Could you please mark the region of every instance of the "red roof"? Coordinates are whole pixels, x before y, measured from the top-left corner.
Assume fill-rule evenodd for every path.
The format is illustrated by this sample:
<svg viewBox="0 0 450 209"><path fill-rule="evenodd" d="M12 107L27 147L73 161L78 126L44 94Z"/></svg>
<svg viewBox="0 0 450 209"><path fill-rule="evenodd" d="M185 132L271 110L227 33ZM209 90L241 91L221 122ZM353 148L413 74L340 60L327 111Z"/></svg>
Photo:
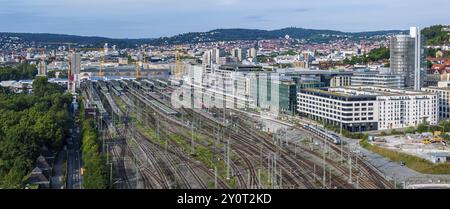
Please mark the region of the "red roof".
<svg viewBox="0 0 450 209"><path fill-rule="evenodd" d="M446 63L450 62L450 59L448 58L434 58L428 57L427 60L431 62L438 63L442 63L446 62Z"/></svg>
<svg viewBox="0 0 450 209"><path fill-rule="evenodd" d="M436 70L441 70L445 69L445 65L441 64L433 64L431 68L431 69Z"/></svg>

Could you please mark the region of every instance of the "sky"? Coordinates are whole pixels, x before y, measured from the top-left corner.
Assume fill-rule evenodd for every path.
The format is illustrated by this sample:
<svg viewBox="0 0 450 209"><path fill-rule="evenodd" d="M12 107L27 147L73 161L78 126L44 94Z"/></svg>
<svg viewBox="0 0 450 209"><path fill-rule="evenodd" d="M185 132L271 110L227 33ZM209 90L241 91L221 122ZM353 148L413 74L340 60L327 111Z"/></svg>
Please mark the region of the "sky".
<svg viewBox="0 0 450 209"><path fill-rule="evenodd" d="M278 29L286 27L298 27L314 29L327 29L354 32L395 29L408 30L410 26L424 27L436 24L450 24L450 17L449 12L450 0L19 0L0 0L0 32L18 32L51 33L109 37L114 38L155 38L189 32L199 32L222 28Z"/></svg>

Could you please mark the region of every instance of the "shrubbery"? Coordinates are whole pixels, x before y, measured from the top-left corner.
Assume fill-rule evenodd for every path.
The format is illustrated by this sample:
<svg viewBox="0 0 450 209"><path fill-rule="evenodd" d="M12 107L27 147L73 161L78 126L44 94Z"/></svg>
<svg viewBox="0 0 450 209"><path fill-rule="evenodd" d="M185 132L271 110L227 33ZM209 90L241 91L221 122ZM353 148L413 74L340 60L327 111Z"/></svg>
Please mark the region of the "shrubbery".
<svg viewBox="0 0 450 209"><path fill-rule="evenodd" d="M105 156L101 152L101 143L99 140L96 128L93 120L83 118L82 129L82 153L84 173L83 182L83 187L86 189L104 189L108 188L108 168L106 164Z"/></svg>

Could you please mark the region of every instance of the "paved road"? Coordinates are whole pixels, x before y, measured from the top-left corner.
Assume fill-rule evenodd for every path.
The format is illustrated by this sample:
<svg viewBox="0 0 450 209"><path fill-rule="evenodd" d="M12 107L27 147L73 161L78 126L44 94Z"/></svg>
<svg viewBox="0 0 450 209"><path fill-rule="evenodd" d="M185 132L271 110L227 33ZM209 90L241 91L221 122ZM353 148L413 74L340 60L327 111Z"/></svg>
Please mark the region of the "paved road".
<svg viewBox="0 0 450 209"><path fill-rule="evenodd" d="M64 189L65 185L64 187L62 180L65 172L64 171L64 155L66 155L66 153L63 149L63 151L59 152L55 159L54 165L53 168L53 174L51 178L51 189Z"/></svg>
<svg viewBox="0 0 450 209"><path fill-rule="evenodd" d="M82 188L82 184L81 167L82 165L80 145L80 128L75 125L73 136L71 139L71 142L69 142L67 160L68 158L68 162L67 183L67 188L70 189L80 189Z"/></svg>

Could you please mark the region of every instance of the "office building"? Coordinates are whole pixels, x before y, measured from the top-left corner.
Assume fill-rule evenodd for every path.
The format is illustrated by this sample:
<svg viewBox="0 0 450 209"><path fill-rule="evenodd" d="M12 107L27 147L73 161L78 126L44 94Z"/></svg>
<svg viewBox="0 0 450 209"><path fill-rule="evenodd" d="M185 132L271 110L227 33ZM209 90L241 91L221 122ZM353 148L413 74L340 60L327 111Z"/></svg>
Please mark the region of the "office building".
<svg viewBox="0 0 450 209"><path fill-rule="evenodd" d="M47 76L48 69L47 64L45 61L40 61L38 65L38 72L37 76L39 76L43 77Z"/></svg>
<svg viewBox="0 0 450 209"><path fill-rule="evenodd" d="M252 48L248 49L247 55L249 55L246 57L251 58L256 58L257 56L257 50L255 48Z"/></svg>
<svg viewBox="0 0 450 209"><path fill-rule="evenodd" d="M391 73L382 73L378 71L369 71L367 72L355 72L351 77L351 85L354 86L376 86L394 88L404 88L405 84L405 80L404 75L397 74Z"/></svg>
<svg viewBox="0 0 450 209"><path fill-rule="evenodd" d="M211 60L213 64L219 64L220 62L220 58L225 56L225 50L221 48L214 48L213 50L212 48L211 56Z"/></svg>
<svg viewBox="0 0 450 209"><path fill-rule="evenodd" d="M446 86L440 86L442 87L434 86L426 87L422 88L422 91L429 92L437 94L438 98L439 118L439 120L446 120L450 119L450 89L447 84ZM444 82L441 83L442 85ZM449 83L447 82L445 82L445 83Z"/></svg>
<svg viewBox="0 0 450 209"><path fill-rule="evenodd" d="M212 50L208 50L204 51L202 58L202 64L205 66L211 66L212 64Z"/></svg>
<svg viewBox="0 0 450 209"><path fill-rule="evenodd" d="M333 77L330 81L330 87L334 87L349 86L351 85L351 76L349 75L340 75Z"/></svg>
<svg viewBox="0 0 450 209"><path fill-rule="evenodd" d="M69 57L70 61L70 66L69 77L68 88L73 94L76 90L76 87L79 87L80 83L79 79L79 75L81 71L81 57L80 53L78 53L72 52L74 53L70 53Z"/></svg>
<svg viewBox="0 0 450 209"><path fill-rule="evenodd" d="M412 126L416 126L424 122L431 124L437 124L438 120L437 95L433 93L369 86L351 87L323 88L319 89L303 89L298 92L298 112L303 116L337 126L341 126L342 128L352 132L375 130L385 130L399 128L404 128Z"/></svg>
<svg viewBox="0 0 450 209"><path fill-rule="evenodd" d="M238 61L238 62L242 62L245 57L247 56L246 54L247 50L244 50L240 48L235 48L231 50L231 55L232 57L236 57Z"/></svg>
<svg viewBox="0 0 450 209"><path fill-rule="evenodd" d="M401 74L405 75L405 86L408 88L412 88L419 91L423 83L423 75L424 77L422 58L423 54L423 50L421 46L421 37L419 28L415 27L410 27L410 35L399 35L391 37L390 42L390 66L393 72L397 74Z"/></svg>

